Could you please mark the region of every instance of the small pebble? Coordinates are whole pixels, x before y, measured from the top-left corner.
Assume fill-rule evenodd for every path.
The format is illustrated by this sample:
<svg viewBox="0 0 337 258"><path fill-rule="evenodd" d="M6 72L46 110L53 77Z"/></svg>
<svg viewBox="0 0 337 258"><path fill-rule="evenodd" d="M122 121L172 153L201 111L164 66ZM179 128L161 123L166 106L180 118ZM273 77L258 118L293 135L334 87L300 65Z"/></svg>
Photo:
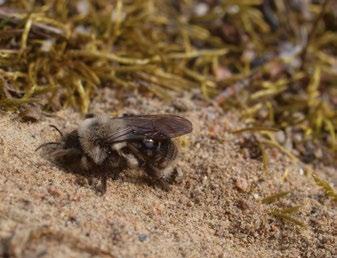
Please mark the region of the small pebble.
<svg viewBox="0 0 337 258"><path fill-rule="evenodd" d="M241 209L242 210L246 210L250 208L249 203L244 200L239 200L237 204L237 207Z"/></svg>
<svg viewBox="0 0 337 258"><path fill-rule="evenodd" d="M144 242L147 240L148 240L148 235L144 234L140 234L138 237L139 241Z"/></svg>
<svg viewBox="0 0 337 258"><path fill-rule="evenodd" d="M286 141L286 136L284 132L283 131L279 131L275 133L276 140L280 143L282 144L283 143Z"/></svg>
<svg viewBox="0 0 337 258"><path fill-rule="evenodd" d="M36 122L40 120L42 116L42 114L41 107L36 105L28 105L28 104L21 107L19 115L20 116L22 121L25 122Z"/></svg>
<svg viewBox="0 0 337 258"><path fill-rule="evenodd" d="M61 193L59 189L53 186L51 186L47 188L48 193L54 197L56 198L61 196Z"/></svg>
<svg viewBox="0 0 337 258"><path fill-rule="evenodd" d="M235 181L235 185L238 190L242 192L248 192L249 190L249 185L247 181L248 180L246 180L243 178L237 178Z"/></svg>
<svg viewBox="0 0 337 258"><path fill-rule="evenodd" d="M194 11L194 12L196 15L197 16L202 16L206 15L209 10L209 6L205 3L198 3L200 4L196 4Z"/></svg>

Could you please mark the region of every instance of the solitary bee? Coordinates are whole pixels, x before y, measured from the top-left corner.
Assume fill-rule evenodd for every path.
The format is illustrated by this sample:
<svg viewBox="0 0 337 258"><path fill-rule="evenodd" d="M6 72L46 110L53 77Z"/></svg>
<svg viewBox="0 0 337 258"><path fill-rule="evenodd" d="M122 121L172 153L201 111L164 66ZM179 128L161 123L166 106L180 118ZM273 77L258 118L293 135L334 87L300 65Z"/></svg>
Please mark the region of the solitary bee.
<svg viewBox="0 0 337 258"><path fill-rule="evenodd" d="M176 144L171 139L192 132L192 125L190 121L177 115L166 114L164 115L148 115L128 116L112 118L105 115L93 116L82 121L76 130L63 134L60 130L53 126L60 134L61 138L59 142L48 142L41 145L37 148L39 149L48 145L55 145L50 155L59 163L65 166L78 166L82 169L89 172L101 175L102 181L101 192L105 193L106 189L107 172L112 172L114 177L117 177L121 171L127 168L141 167L147 175L164 186L171 180L175 172L174 166L178 151Z"/></svg>

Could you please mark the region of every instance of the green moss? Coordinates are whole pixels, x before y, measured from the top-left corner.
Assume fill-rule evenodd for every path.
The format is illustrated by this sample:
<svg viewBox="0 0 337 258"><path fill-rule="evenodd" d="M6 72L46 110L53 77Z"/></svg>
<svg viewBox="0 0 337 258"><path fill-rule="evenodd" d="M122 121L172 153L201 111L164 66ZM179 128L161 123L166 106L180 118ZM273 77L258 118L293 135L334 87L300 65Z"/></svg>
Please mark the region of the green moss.
<svg viewBox="0 0 337 258"><path fill-rule="evenodd" d="M248 127L263 131L274 128L299 132L304 140L329 146L330 151L336 154L336 131L337 123L336 104L337 92L335 87L337 79L336 69L337 51L335 43L337 36L333 16L333 1L326 0L321 4L300 3L298 8L288 1L276 1L273 8L266 9L262 0L233 1L219 1L213 5L207 5L203 12L200 3L192 0L178 1L154 0L78 1L53 0L33 1L7 1L0 9L0 107L13 109L27 103L40 103L45 110L54 110L63 106L71 106L85 113L97 88L107 86L126 91L134 90L151 92L169 101L174 91L187 91L199 87L206 98L225 108L240 108L243 118L247 118ZM284 147L271 140L262 143L289 152ZM303 36L302 31L309 33Z"/></svg>
<svg viewBox="0 0 337 258"><path fill-rule="evenodd" d="M317 176L319 175L312 174L312 176L316 185L322 188L326 195L332 199L332 200L337 201L337 193L335 189L326 181Z"/></svg>
<svg viewBox="0 0 337 258"><path fill-rule="evenodd" d="M267 204L271 204L277 201L282 198L286 197L289 193L290 192L281 192L274 194L264 198L262 201L262 203Z"/></svg>

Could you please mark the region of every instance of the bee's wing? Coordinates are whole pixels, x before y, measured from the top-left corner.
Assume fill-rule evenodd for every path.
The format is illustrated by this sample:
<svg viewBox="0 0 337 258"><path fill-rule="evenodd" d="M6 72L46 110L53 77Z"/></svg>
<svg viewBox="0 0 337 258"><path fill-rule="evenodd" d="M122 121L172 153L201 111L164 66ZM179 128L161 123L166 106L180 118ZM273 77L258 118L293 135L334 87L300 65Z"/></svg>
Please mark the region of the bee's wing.
<svg viewBox="0 0 337 258"><path fill-rule="evenodd" d="M111 123L115 124L119 124L118 128L114 129L109 137L108 141L111 143L130 140L137 140L147 138L151 138L155 140L160 140L168 138L172 138L180 136L192 132L192 123L188 120L182 117L174 115L143 115L141 116L132 116L116 118L112 119Z"/></svg>

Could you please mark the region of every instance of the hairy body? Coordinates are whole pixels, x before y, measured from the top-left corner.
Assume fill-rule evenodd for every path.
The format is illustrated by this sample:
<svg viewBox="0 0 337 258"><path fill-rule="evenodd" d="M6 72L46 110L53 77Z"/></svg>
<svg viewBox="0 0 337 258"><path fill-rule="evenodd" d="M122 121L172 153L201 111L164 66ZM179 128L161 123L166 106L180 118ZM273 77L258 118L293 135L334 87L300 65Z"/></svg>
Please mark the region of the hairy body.
<svg viewBox="0 0 337 258"><path fill-rule="evenodd" d="M82 169L91 173L101 174L103 181L102 188L102 192L106 192L106 172L113 173L115 178L124 168L133 168L138 167L143 169L147 175L162 185L167 184L172 178L175 172L175 162L178 153L178 149L172 138L188 133L192 131L192 125L188 120L178 116L172 115L159 115L137 116L112 118L102 115L89 118L81 122L78 128L64 135L60 131L61 139L59 142L53 142L44 144L39 147L51 144L57 145L51 153L55 160L65 166L69 166L78 165Z"/></svg>

